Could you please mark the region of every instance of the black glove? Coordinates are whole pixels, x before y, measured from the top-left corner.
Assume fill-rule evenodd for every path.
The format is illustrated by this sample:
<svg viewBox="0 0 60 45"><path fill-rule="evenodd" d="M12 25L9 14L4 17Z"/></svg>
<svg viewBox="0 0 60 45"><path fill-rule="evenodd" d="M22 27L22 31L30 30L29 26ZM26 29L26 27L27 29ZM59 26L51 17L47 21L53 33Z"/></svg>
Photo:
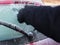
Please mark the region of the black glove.
<svg viewBox="0 0 60 45"><path fill-rule="evenodd" d="M40 7L34 6L26 6L26 7L20 10L17 16L18 21L21 23L26 22L24 23L29 24L33 26L34 28L35 26L35 30L36 29L40 32L53 39L58 42L60 42L60 34L59 36L60 32L60 6L55 7L45 6L38 6Z"/></svg>

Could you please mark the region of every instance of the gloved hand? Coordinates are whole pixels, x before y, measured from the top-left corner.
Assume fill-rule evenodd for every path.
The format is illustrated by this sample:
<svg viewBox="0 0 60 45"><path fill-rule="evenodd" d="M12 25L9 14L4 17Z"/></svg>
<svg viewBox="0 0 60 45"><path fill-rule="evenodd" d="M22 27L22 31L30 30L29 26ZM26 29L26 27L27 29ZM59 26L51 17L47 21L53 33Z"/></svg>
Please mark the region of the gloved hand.
<svg viewBox="0 0 60 45"><path fill-rule="evenodd" d="M40 32L53 39L58 42L60 42L60 34L59 36L60 32L60 6L55 7L45 6L38 6L40 7L36 6L26 6L25 8L21 9L17 15L17 18L20 23L26 22L24 23L31 25Z"/></svg>

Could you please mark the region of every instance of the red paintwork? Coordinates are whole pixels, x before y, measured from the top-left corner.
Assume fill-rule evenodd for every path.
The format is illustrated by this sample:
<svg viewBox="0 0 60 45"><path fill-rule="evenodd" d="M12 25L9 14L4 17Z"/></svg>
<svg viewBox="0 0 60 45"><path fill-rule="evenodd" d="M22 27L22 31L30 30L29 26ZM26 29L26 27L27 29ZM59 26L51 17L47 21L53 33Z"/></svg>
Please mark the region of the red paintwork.
<svg viewBox="0 0 60 45"><path fill-rule="evenodd" d="M60 45L60 43L57 42L52 39L48 38L46 39L44 39L40 41L35 42L28 44L25 45Z"/></svg>
<svg viewBox="0 0 60 45"><path fill-rule="evenodd" d="M40 6L42 4L37 2L25 1L15 1L15 2L12 0L3 0L5 1L0 1L0 4L32 4L36 6Z"/></svg>
<svg viewBox="0 0 60 45"><path fill-rule="evenodd" d="M3 0L5 1L0 1L0 4L10 4L14 2L11 0Z"/></svg>

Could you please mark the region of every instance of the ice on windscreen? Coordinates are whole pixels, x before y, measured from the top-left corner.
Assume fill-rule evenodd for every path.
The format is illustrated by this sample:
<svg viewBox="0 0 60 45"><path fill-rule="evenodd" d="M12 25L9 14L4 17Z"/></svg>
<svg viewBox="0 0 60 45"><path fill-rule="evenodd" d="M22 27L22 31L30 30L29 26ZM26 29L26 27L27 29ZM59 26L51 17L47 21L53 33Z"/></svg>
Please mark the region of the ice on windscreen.
<svg viewBox="0 0 60 45"><path fill-rule="evenodd" d="M12 5L4 5L6 6L2 5L2 7L0 4L0 20L5 21L9 23L10 23L14 24L18 26L23 30L28 33L29 32L33 30L33 27L29 26L28 27L25 23L21 24L17 21L17 12L18 12L17 9L19 10L24 7L24 5L14 4L16 5L12 4L14 5L10 4ZM6 27L0 25L0 41L3 40L7 40L20 37L23 36L23 35L18 32L14 31L13 30ZM14 10L12 9L15 8ZM16 11L14 11L15 9Z"/></svg>

